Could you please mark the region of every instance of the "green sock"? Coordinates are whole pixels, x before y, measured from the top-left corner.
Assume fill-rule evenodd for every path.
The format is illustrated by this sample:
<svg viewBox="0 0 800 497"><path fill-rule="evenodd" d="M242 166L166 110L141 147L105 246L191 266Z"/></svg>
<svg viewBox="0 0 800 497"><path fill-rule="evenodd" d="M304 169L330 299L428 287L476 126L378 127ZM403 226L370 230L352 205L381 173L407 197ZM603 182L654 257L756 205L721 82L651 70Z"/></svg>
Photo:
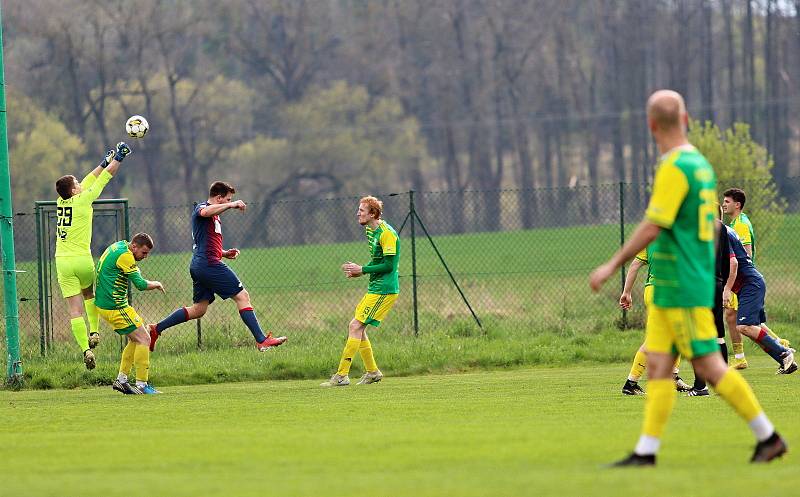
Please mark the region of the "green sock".
<svg viewBox="0 0 800 497"><path fill-rule="evenodd" d="M81 348L82 352L89 349L87 331L85 322L83 316L70 319L72 332L78 344Z"/></svg>
<svg viewBox="0 0 800 497"><path fill-rule="evenodd" d="M84 305L88 320L89 324L89 333L95 333L99 332L99 315L97 311L97 307L95 305L95 298L89 299L84 299Z"/></svg>

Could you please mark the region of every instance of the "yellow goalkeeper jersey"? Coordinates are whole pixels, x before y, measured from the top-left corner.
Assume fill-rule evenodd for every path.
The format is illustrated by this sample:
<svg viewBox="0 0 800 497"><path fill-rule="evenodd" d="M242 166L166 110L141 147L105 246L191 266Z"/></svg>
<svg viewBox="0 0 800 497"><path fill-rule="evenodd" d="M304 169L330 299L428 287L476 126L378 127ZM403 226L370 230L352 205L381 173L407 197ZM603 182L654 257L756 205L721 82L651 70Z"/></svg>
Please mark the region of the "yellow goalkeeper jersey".
<svg viewBox="0 0 800 497"><path fill-rule="evenodd" d="M57 222L56 257L63 256L76 256L91 255L90 247L92 235L93 209L92 204L99 196L106 185L113 176L105 170L97 177L90 173L81 182L82 192L66 200L59 197L57 201Z"/></svg>

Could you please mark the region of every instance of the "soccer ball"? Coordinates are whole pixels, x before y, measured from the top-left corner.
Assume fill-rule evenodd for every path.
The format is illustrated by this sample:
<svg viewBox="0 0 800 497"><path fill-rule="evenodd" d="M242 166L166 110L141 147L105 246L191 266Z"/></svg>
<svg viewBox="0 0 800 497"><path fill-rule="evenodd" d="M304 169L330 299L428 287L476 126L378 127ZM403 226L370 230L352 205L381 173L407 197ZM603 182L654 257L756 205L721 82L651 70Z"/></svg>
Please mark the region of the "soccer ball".
<svg viewBox="0 0 800 497"><path fill-rule="evenodd" d="M132 137L137 138L143 138L147 133L149 129L149 124L147 120L142 116L138 115L134 115L127 119L125 126L127 134Z"/></svg>

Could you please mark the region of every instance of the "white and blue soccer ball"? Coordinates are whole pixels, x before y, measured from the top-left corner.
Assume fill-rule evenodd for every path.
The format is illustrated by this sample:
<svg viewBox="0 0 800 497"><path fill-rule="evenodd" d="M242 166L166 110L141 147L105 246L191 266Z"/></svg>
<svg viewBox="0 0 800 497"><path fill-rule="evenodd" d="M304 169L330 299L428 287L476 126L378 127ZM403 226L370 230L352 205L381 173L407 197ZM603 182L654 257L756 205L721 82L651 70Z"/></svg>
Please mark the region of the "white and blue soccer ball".
<svg viewBox="0 0 800 497"><path fill-rule="evenodd" d="M146 135L149 130L149 123L143 116L135 115L128 118L125 125L127 134L132 137L137 138L142 138Z"/></svg>

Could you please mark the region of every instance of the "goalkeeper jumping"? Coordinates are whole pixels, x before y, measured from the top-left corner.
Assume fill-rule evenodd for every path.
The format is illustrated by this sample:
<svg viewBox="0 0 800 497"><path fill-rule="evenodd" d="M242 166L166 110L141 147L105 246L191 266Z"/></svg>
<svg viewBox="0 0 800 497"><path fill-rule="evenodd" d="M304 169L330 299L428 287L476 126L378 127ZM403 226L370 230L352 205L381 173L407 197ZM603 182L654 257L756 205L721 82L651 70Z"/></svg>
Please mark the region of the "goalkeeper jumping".
<svg viewBox="0 0 800 497"><path fill-rule="evenodd" d="M90 370L95 368L96 362L92 350L99 342L99 317L95 306L93 289L95 269L90 249L92 234L93 208L92 204L100 195L107 184L116 172L124 158L131 153L130 147L123 142L119 142L114 150L110 150L98 166L79 182L75 176L69 175L63 176L56 181L56 190L59 195L57 202L57 232L55 256L58 282L63 296L67 302L72 332L83 353L83 357L86 368ZM84 309L89 322L88 336L84 315Z"/></svg>

